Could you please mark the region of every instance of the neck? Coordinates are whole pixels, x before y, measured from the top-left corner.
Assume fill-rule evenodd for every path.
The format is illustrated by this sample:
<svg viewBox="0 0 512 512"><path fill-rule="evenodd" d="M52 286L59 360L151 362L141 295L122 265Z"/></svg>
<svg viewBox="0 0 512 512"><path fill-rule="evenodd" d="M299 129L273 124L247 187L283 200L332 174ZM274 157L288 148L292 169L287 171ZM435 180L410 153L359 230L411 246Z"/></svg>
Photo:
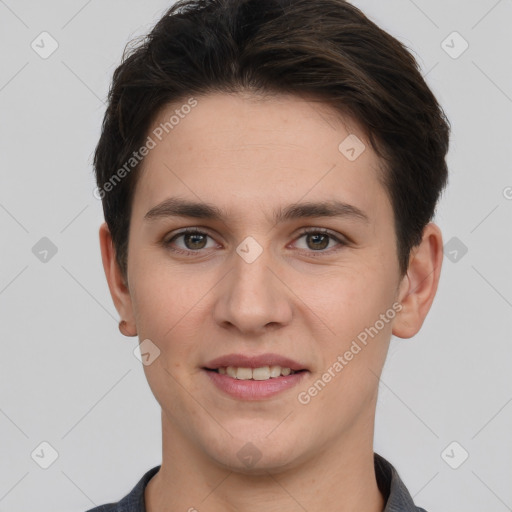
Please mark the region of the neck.
<svg viewBox="0 0 512 512"><path fill-rule="evenodd" d="M330 509L339 512L353 512L360 509L369 512L383 512L386 503L378 488L375 474L373 448L373 426L362 437L361 430L357 431L357 438L349 434L334 446L330 444L313 456L286 470L276 471L266 471L262 474L255 475L227 470L196 449L179 431L175 431L162 414L163 456L161 468L148 484L145 491L146 512L154 512L165 510L183 510L192 512L206 509L210 512L234 512L240 510L247 512L256 512L264 509L270 512L276 511L318 512Z"/></svg>

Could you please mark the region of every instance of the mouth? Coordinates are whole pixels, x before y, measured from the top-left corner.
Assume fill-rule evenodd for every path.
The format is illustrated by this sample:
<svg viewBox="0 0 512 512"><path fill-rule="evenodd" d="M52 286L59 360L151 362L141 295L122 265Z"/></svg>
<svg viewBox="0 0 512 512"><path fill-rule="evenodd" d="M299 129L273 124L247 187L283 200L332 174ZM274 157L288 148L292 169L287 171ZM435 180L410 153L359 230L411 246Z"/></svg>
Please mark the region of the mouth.
<svg viewBox="0 0 512 512"><path fill-rule="evenodd" d="M297 385L310 371L302 364L280 355L274 354L264 354L256 356L248 356L240 354L230 354L213 360L207 363L202 369L216 389L238 400L261 400L272 397Z"/></svg>

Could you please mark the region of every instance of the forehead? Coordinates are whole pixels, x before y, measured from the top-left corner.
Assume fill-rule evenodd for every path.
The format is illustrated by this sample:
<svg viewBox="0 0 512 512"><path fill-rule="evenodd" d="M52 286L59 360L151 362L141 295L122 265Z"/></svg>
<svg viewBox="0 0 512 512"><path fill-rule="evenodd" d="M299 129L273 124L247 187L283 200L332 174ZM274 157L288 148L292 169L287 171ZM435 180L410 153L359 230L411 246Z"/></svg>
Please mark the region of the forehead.
<svg viewBox="0 0 512 512"><path fill-rule="evenodd" d="M134 210L143 215L148 209L173 194L217 204L223 208L253 208L274 210L283 203L335 199L349 203L371 214L378 215L378 207L390 210L390 204L380 179L379 159L370 146L361 127L350 117L342 116L326 104L294 96L282 95L263 97L248 93L240 94L215 93L191 98L166 106L156 116L148 133L153 147L144 158L134 200Z"/></svg>

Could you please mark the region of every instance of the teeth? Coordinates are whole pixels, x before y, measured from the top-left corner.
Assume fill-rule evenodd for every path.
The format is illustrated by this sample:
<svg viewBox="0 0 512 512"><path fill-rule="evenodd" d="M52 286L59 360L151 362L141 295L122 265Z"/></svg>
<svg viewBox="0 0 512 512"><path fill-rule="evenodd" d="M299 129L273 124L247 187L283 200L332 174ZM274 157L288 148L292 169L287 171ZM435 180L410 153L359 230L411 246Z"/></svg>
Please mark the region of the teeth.
<svg viewBox="0 0 512 512"><path fill-rule="evenodd" d="M281 374L281 368L280 366L272 365L274 366L270 366L269 370L270 374L270 377L275 378L275 377L279 377Z"/></svg>
<svg viewBox="0 0 512 512"><path fill-rule="evenodd" d="M253 369L251 373L252 373L252 378L255 380L268 380L270 377L270 368L267 366L259 368L257 368ZM238 372L240 371L239 369Z"/></svg>
<svg viewBox="0 0 512 512"><path fill-rule="evenodd" d="M271 378L276 378L282 376L287 376L296 372L288 368L283 368L277 365L270 366L266 366L257 368L235 367L231 366L225 367L221 367L216 370L221 374L226 374L231 377L241 380L267 380Z"/></svg>
<svg viewBox="0 0 512 512"><path fill-rule="evenodd" d="M242 380L247 380L252 378L253 374L252 369L250 368L246 368L240 367L236 369L236 378Z"/></svg>

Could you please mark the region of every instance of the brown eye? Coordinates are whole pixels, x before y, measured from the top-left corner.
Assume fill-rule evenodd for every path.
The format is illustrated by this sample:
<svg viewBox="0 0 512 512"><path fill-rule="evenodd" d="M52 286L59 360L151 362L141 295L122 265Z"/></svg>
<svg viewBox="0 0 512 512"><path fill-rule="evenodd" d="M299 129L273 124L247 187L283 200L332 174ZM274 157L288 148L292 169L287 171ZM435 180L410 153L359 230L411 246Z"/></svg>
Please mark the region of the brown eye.
<svg viewBox="0 0 512 512"><path fill-rule="evenodd" d="M329 244L329 236L324 234L306 234L306 240L312 244L310 245L308 244L309 247L315 250L321 250L326 248Z"/></svg>
<svg viewBox="0 0 512 512"><path fill-rule="evenodd" d="M187 249L195 250L204 248L207 236L203 234L199 233L188 233L183 235L184 243Z"/></svg>
<svg viewBox="0 0 512 512"><path fill-rule="evenodd" d="M189 253L198 252L207 247L208 239L211 238L209 234L193 229L195 230L185 230L175 234L175 235L162 243L167 248L178 253ZM177 241L182 239L182 243L178 245Z"/></svg>
<svg viewBox="0 0 512 512"><path fill-rule="evenodd" d="M330 242L334 241L336 246L343 246L347 245L343 239L324 229L310 229L302 232L301 236L297 240L304 238L305 242L305 247L299 247L299 249L304 250L311 253L315 252L324 253L330 253L332 250L326 250L329 246ZM332 249L336 251L336 248Z"/></svg>

